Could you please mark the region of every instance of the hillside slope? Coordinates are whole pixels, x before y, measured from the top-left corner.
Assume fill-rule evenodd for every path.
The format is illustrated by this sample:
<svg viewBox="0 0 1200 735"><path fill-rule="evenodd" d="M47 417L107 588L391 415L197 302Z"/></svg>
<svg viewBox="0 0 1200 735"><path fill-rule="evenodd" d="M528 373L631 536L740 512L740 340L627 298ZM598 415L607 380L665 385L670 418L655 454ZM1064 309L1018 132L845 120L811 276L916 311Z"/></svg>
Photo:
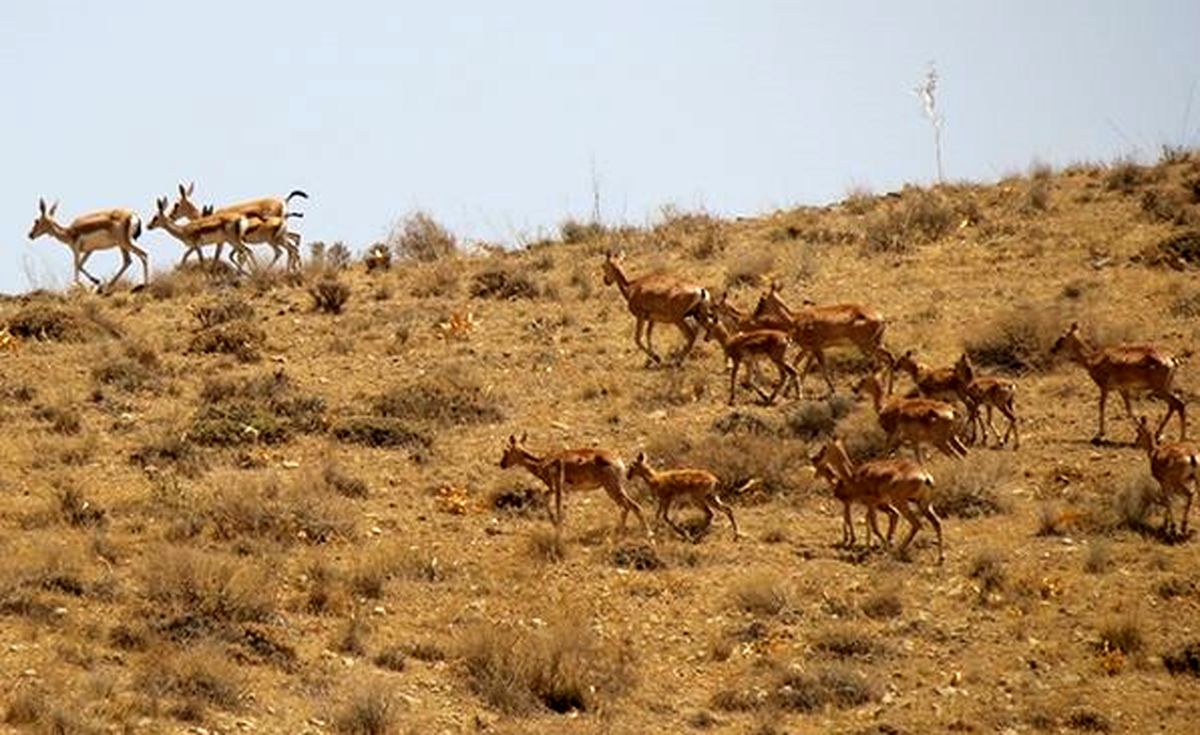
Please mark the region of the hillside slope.
<svg viewBox="0 0 1200 735"><path fill-rule="evenodd" d="M1095 446L1096 389L1080 367L1048 358L1049 345L1074 320L1098 339L1152 342L1186 359L1200 342L1200 292L1187 261L1200 253L1200 160L1194 154L1154 166L1083 166L995 183L918 189L730 221L673 211L651 228L564 227L563 238L517 251L402 263L370 273L358 262L336 276L351 292L341 315L316 311L308 289L323 278L314 264L299 284L270 274L233 287L192 272L168 273L137 294L33 294L0 303L0 319L20 343L0 355L4 472L0 481L0 709L7 727L49 732L577 732L1188 732L1200 713L1195 691L1200 658L1200 543L1161 538L1147 462L1115 397L1109 406L1111 444ZM931 459L946 531L946 563L939 567L927 527L906 560L838 548L840 509L806 464L834 424L858 452L880 447L872 407L845 399L864 362L850 351L833 355L840 398L757 406L745 390L731 409L721 349L702 340L681 368L647 368L632 341L633 321L616 289L600 282L604 252L621 247L633 275L661 268L693 280L747 308L772 279L792 303L866 302L888 316L887 345L947 366L965 349L1018 381L1021 449L974 446L965 462ZM734 542L722 516L693 544L662 528L649 546L633 523L623 539L609 539L617 514L600 490L568 495L563 537L553 535L536 479L497 467L506 438L527 432L531 449L601 445L630 459L644 449L656 465L708 466L728 484L758 476L759 487L731 501L746 538ZM1176 381L1193 406L1200 379L1192 360ZM660 350L676 347L677 332L656 329ZM1162 404L1139 399L1136 410L1161 416ZM648 516L654 507L638 482L632 485ZM810 375L809 397L824 390Z"/></svg>

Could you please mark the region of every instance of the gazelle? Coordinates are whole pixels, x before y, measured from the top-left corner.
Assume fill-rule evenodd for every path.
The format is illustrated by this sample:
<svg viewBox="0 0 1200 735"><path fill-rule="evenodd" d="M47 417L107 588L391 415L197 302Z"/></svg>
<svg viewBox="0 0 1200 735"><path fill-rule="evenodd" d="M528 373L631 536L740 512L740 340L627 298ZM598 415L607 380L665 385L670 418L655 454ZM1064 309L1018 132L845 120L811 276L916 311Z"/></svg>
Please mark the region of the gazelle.
<svg viewBox="0 0 1200 735"><path fill-rule="evenodd" d="M707 289L680 280L667 274L655 273L631 280L622 269L623 254L609 253L606 256L603 266L603 280L605 285L616 284L635 318L635 344L648 355L649 364L661 363L661 359L652 347L651 336L654 323L673 323L680 331L688 343L676 354L676 363L682 363L693 347L699 330L692 322L703 317L711 297ZM641 340L645 328L645 345Z"/></svg>
<svg viewBox="0 0 1200 735"><path fill-rule="evenodd" d="M583 490L601 487L621 510L618 533L623 533L629 512L633 512L650 538L653 534L638 505L623 488L624 463L613 453L598 449L572 449L558 451L539 457L525 448L525 434L519 440L511 434L499 463L501 468L523 467L546 485L554 495L554 506L551 516L556 527L562 527L562 495L565 489Z"/></svg>
<svg viewBox="0 0 1200 735"><path fill-rule="evenodd" d="M630 480L641 477L658 500L656 517L664 521L684 539L688 537L684 530L669 517L669 509L676 498L687 498L706 514L705 530L711 525L715 510L719 510L729 518L733 531L733 538L736 542L741 537L732 509L722 501L718 493L719 479L711 472L700 469L681 469L658 471L651 468L644 452L640 452L635 461L628 469L626 477ZM756 483L752 478L731 492L736 495Z"/></svg>
<svg viewBox="0 0 1200 735"><path fill-rule="evenodd" d="M786 360L788 337L786 333L778 330L760 329L731 335L717 317L711 315L703 321L707 341L715 340L719 342L726 356L731 363L729 405L734 405L738 371L742 362L765 357L775 365L779 372L779 380L768 398L759 387L753 386L768 405L772 404L789 381L794 385L798 384L797 372Z"/></svg>
<svg viewBox="0 0 1200 735"><path fill-rule="evenodd" d="M1162 350L1151 345L1119 345L1099 348L1089 345L1079 333L1078 323L1072 323L1069 328L1053 345L1051 354L1065 352L1070 360L1084 367L1099 389L1099 429L1092 441L1097 444L1104 439L1106 404L1109 391L1115 390L1121 395L1129 418L1135 421L1130 399L1131 393L1147 393L1168 403L1168 410L1157 427L1154 435L1159 436L1173 414L1178 413L1180 422L1180 439L1186 439L1186 417L1184 400L1173 390L1174 376L1178 363L1174 357Z"/></svg>
<svg viewBox="0 0 1200 735"><path fill-rule="evenodd" d="M814 361L820 367L831 395L836 391L825 360L824 350L835 345L851 344L888 371L888 394L891 392L894 358L882 343L887 322L876 310L857 304L840 304L821 306L807 306L794 310L784 302L779 294L782 288L778 283L773 283L768 293L761 296L752 315L754 319L779 319L790 325L789 331L793 340L801 349L800 355L806 359L800 374L800 389Z"/></svg>
<svg viewBox="0 0 1200 735"><path fill-rule="evenodd" d="M922 525L910 505L915 506L933 526L937 536L939 565L944 562L943 536L941 522L932 506L934 478L918 464L906 459L887 459L870 461L854 466L841 440L836 438L828 443L814 459L814 464L823 465L844 484L843 492L846 496L867 504L869 509L868 517L872 532L879 535L873 511L875 507L891 507L903 515L910 526L909 532L897 550L897 555L903 555ZM890 522L887 543L891 540L895 524ZM843 500L846 508L844 522L849 518L849 503Z"/></svg>
<svg viewBox="0 0 1200 735"><path fill-rule="evenodd" d="M244 216L225 214L212 214L181 223L174 220L167 213L167 199L163 197L156 200L157 212L149 225L149 229L164 229L183 244L187 249L183 257L184 262L191 252L199 252L201 247L205 245L230 243L236 254L249 259L252 264L256 262L243 241L249 228L249 221ZM242 271L241 265L234 260L235 265Z"/></svg>
<svg viewBox="0 0 1200 735"><path fill-rule="evenodd" d="M956 401L966 403L966 391L967 385L956 366L947 368L934 368L918 360L915 350L909 349L895 362L895 371L908 373L914 382L916 394L922 397L936 399L952 404Z"/></svg>
<svg viewBox="0 0 1200 735"><path fill-rule="evenodd" d="M995 436L1000 446L1006 444L1011 433L1013 440L1013 448L1018 450L1020 442L1015 404L1017 388L1015 382L1005 378L989 376L976 376L972 362L967 354L963 352L955 366L959 379L966 387L965 397L968 413L967 419L971 434L970 441L974 442L978 433L982 433L984 446L987 446L989 430ZM999 411L1010 422L1002 439L992 423L993 408ZM981 406L986 408L986 423L980 411Z"/></svg>
<svg viewBox="0 0 1200 735"><path fill-rule="evenodd" d="M890 397L885 403L882 380L876 373L863 378L853 389L857 395L870 395L881 427L887 436L887 451L891 453L901 442L913 445L918 461L924 462L921 444L930 444L948 456L961 459L966 455L967 449L958 436L960 418L952 405L934 399Z"/></svg>
<svg viewBox="0 0 1200 735"><path fill-rule="evenodd" d="M885 546L890 546L896 522L896 512L881 499L873 495L857 496L853 494L853 489L842 479L853 473L848 469L835 470L829 459L827 447L823 447L810 458L815 475L829 483L833 490L834 498L842 503L842 538L840 544L843 548L852 549L856 544L856 537L851 512L853 503L862 503L867 511L865 518L867 525L866 532L868 549L874 548L872 531ZM889 517L889 531L886 538L879 533L875 520L875 514L877 510L883 511Z"/></svg>
<svg viewBox="0 0 1200 735"><path fill-rule="evenodd" d="M132 262L131 254L139 259L143 266L143 284L148 283L148 254L134 243L142 232L142 223L137 214L127 209L104 210L82 215L65 227L54 220L58 205L57 201L48 208L44 199L39 199L39 215L35 220L28 236L31 241L43 235L49 235L64 243L72 250L74 261L74 280L78 285L80 272L98 287L101 282L83 267L91 254L97 251L115 248L120 250L123 263L119 271L103 288L108 289L123 275Z"/></svg>
<svg viewBox="0 0 1200 735"><path fill-rule="evenodd" d="M178 188L179 198L171 208L170 217L176 220L182 218L195 219L208 214L237 214L249 218L251 227L251 243L270 244L275 255L272 264L278 261L282 251L287 253L290 270L294 261L298 267L300 235L286 228L286 220L293 217L303 217L302 213L288 211L288 205L292 199L298 197L308 199L308 194L298 189L292 191L284 198L269 197L244 201L209 211L198 207L191 199L194 189L194 181L186 185L179 183ZM269 233L277 239L265 239ZM285 226L280 230L280 221ZM261 226L256 220L262 220ZM221 252L218 247L218 259Z"/></svg>
<svg viewBox="0 0 1200 735"><path fill-rule="evenodd" d="M287 255L286 268L290 271L299 270L301 259L298 247L290 236L295 235L287 229L286 219L295 216L302 216L298 213L288 213L281 217L270 216L265 218L247 217L248 227L243 239L246 244L267 244L272 248L273 258L268 267L274 266L283 255ZM211 215L215 212L211 205L206 205L202 211L204 217ZM223 244L218 243L215 258L219 260Z"/></svg>
<svg viewBox="0 0 1200 735"><path fill-rule="evenodd" d="M1181 536L1186 538L1188 531L1188 518L1195 493L1196 482L1200 473L1200 452L1195 445L1183 442L1162 444L1158 442L1157 433L1150 431L1146 417L1142 416L1134 422L1137 435L1135 444L1147 452L1150 462L1152 475L1159 483L1161 490L1160 502L1165 510L1162 532L1167 535L1174 534L1174 521L1171 508L1172 494L1184 495L1185 500L1182 523L1179 530Z"/></svg>

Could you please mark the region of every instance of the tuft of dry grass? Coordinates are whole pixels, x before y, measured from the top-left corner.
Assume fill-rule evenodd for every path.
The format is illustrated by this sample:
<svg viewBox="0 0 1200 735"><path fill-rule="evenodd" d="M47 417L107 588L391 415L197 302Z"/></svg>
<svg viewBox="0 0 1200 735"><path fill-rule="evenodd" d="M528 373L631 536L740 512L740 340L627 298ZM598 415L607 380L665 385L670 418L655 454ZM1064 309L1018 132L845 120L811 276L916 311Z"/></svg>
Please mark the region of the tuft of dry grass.
<svg viewBox="0 0 1200 735"><path fill-rule="evenodd" d="M288 441L296 434L321 432L326 429L325 403L322 398L302 393L284 371L278 370L273 373L230 380L210 379L204 383L200 396L201 406L193 418L188 431L189 439L203 446L233 446L258 443L276 444Z"/></svg>
<svg viewBox="0 0 1200 735"><path fill-rule="evenodd" d="M952 517L971 518L1007 513L1013 504L1007 494L1016 476L1016 470L1012 459L1007 454L995 453L980 453L965 460L948 465L940 471L935 484L935 506L939 514Z"/></svg>
<svg viewBox="0 0 1200 735"><path fill-rule="evenodd" d="M1163 654L1162 658L1165 667L1171 675L1189 675L1193 677L1200 677L1200 641L1191 641L1174 650Z"/></svg>
<svg viewBox="0 0 1200 735"><path fill-rule="evenodd" d="M786 580L772 573L766 572L755 572L740 577L731 588L732 599L737 607L747 613L771 617L782 615L792 610L794 603L794 590Z"/></svg>
<svg viewBox="0 0 1200 735"><path fill-rule="evenodd" d="M255 318L255 311L252 305L240 296L241 295L228 295L193 308L192 313L202 330L235 321L248 321Z"/></svg>
<svg viewBox="0 0 1200 735"><path fill-rule="evenodd" d="M870 618L879 620L899 618L903 611L903 605L898 588L885 588L871 593L860 605L861 611Z"/></svg>
<svg viewBox="0 0 1200 735"><path fill-rule="evenodd" d="M204 329L193 335L188 347L188 352L196 354L225 354L232 355L245 364L260 360L260 352L266 340L265 332L245 321L239 320Z"/></svg>
<svg viewBox="0 0 1200 735"><path fill-rule="evenodd" d="M269 571L262 563L247 559L236 559L176 546L166 546L148 558L141 572L143 592L147 599L157 604L156 614L162 618L165 629L189 637L191 633L211 632L231 623L260 622L268 620L275 610L275 587Z"/></svg>
<svg viewBox="0 0 1200 735"><path fill-rule="evenodd" d="M968 577L976 581L980 599L985 600L1003 590L1007 581L1007 575L1004 558L998 550L992 549L987 549L978 553L972 561L968 571Z"/></svg>
<svg viewBox="0 0 1200 735"><path fill-rule="evenodd" d="M394 731L399 717L391 694L379 685L356 691L349 702L333 718L333 729L342 735L388 735Z"/></svg>
<svg viewBox="0 0 1200 735"><path fill-rule="evenodd" d="M418 210L394 224L386 239L387 245L402 259L423 262L431 262L451 258L459 254L459 247L455 237L427 213Z"/></svg>
<svg viewBox="0 0 1200 735"><path fill-rule="evenodd" d="M313 308L317 311L334 315L341 314L351 294L350 286L334 277L327 276L317 281L309 286L308 292L313 301Z"/></svg>
<svg viewBox="0 0 1200 735"><path fill-rule="evenodd" d="M766 283L769 275L775 267L775 255L769 250L757 250L739 257L726 266L726 274L724 286L727 290L742 287L757 287Z"/></svg>
<svg viewBox="0 0 1200 735"><path fill-rule="evenodd" d="M1126 655L1135 655L1141 653L1145 647L1145 639L1141 625L1136 618L1127 616L1117 619L1113 619L1103 623L1098 631L1098 646L1103 651L1118 651Z"/></svg>
<svg viewBox="0 0 1200 735"><path fill-rule="evenodd" d="M496 264L473 275L470 287L471 297L506 300L523 299L537 299L544 291L521 269Z"/></svg>
<svg viewBox="0 0 1200 735"><path fill-rule="evenodd" d="M491 706L510 714L529 714L542 709L560 713L595 711L603 705L618 698L635 685L637 671L631 645L625 641L602 640L584 621L565 616L545 628L522 629L509 625L478 625L465 631L459 641L459 653L471 688Z"/></svg>
<svg viewBox="0 0 1200 735"><path fill-rule="evenodd" d="M876 208L866 219L864 226L864 243L866 252L876 254L905 253L917 246L938 241L950 233L961 217L954 204L939 192L906 186L897 202L885 208Z"/></svg>
<svg viewBox="0 0 1200 735"><path fill-rule="evenodd" d="M537 560L549 563L558 563L563 561L567 558L569 547L561 534L553 530L539 527L531 532L528 539L528 550L531 557Z"/></svg>
<svg viewBox="0 0 1200 735"><path fill-rule="evenodd" d="M1069 322L1054 309L1027 304L1003 314L966 338L965 351L976 365L1015 375L1046 370L1054 362L1050 350Z"/></svg>
<svg viewBox="0 0 1200 735"><path fill-rule="evenodd" d="M505 418L499 399L489 387L482 386L469 375L461 372L443 371L436 376L417 383L393 388L374 400L373 407L375 415L387 418L424 421L446 427L498 423Z"/></svg>

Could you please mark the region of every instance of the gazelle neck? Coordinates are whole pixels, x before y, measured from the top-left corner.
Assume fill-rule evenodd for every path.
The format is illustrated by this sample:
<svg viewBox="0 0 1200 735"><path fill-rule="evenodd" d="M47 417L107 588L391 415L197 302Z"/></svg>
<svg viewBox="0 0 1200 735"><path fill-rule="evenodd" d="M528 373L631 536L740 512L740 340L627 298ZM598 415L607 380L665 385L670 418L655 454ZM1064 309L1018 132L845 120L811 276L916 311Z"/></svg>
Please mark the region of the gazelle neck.
<svg viewBox="0 0 1200 735"><path fill-rule="evenodd" d="M623 297L627 300L629 299L629 287L630 283L620 264L613 260L609 260L607 263L612 273L614 279Z"/></svg>
<svg viewBox="0 0 1200 735"><path fill-rule="evenodd" d="M48 230L47 234L63 243L73 247L75 243L75 241L70 230L54 220L47 220Z"/></svg>

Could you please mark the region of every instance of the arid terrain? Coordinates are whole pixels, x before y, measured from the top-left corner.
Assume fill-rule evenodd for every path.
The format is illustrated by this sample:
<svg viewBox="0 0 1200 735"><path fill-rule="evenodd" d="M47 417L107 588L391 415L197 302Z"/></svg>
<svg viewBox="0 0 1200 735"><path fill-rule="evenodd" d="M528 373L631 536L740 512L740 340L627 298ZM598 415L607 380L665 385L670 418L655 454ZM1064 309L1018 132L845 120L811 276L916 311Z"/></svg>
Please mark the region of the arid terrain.
<svg viewBox="0 0 1200 735"><path fill-rule="evenodd" d="M666 733L1195 732L1200 710L1200 539L1163 536L1148 461L1115 393L1109 401L1109 443L1094 446L1098 391L1083 369L1049 350L1073 320L1096 342L1152 342L1183 360L1176 384L1199 417L1200 284L1200 154L1175 151L1150 167L1124 162L1033 170L998 182L854 194L832 207L801 207L729 221L672 208L644 228L566 222L557 236L513 252L451 244L432 222L417 216L393 235L391 266L372 269L332 245L307 260L303 274L262 273L240 283L200 271L161 271L144 290L23 294L0 302L7 349L0 353L4 467L0 488L0 729L37 732ZM887 347L948 367L967 349L980 371L1017 380L1020 448L973 445L965 461L930 458L947 551L941 566L926 526L905 558L840 548L840 505L809 469L809 457L835 430L861 458L884 443L872 407L849 390L868 364L852 350L830 352L838 396L826 401L820 377L809 375L806 398L763 407L744 387L731 408L722 349L701 339L682 367L646 367L621 293L601 280L605 252L619 248L633 277L663 269L748 308L774 280L789 303L868 303L888 317ZM729 499L745 537L735 541L723 515L703 534L691 507L673 511L695 536L685 541L661 525L650 545L635 522L614 541L615 507L600 490L568 493L561 537L548 520L542 484L525 471L497 466L509 436L526 433L530 450L604 446L630 461L644 450L655 467L707 467L729 487L757 477L757 486ZM659 325L654 340L664 353L681 345L676 329ZM655 507L642 482L627 483L648 517ZM1159 418L1163 402L1137 399L1134 410Z"/></svg>

